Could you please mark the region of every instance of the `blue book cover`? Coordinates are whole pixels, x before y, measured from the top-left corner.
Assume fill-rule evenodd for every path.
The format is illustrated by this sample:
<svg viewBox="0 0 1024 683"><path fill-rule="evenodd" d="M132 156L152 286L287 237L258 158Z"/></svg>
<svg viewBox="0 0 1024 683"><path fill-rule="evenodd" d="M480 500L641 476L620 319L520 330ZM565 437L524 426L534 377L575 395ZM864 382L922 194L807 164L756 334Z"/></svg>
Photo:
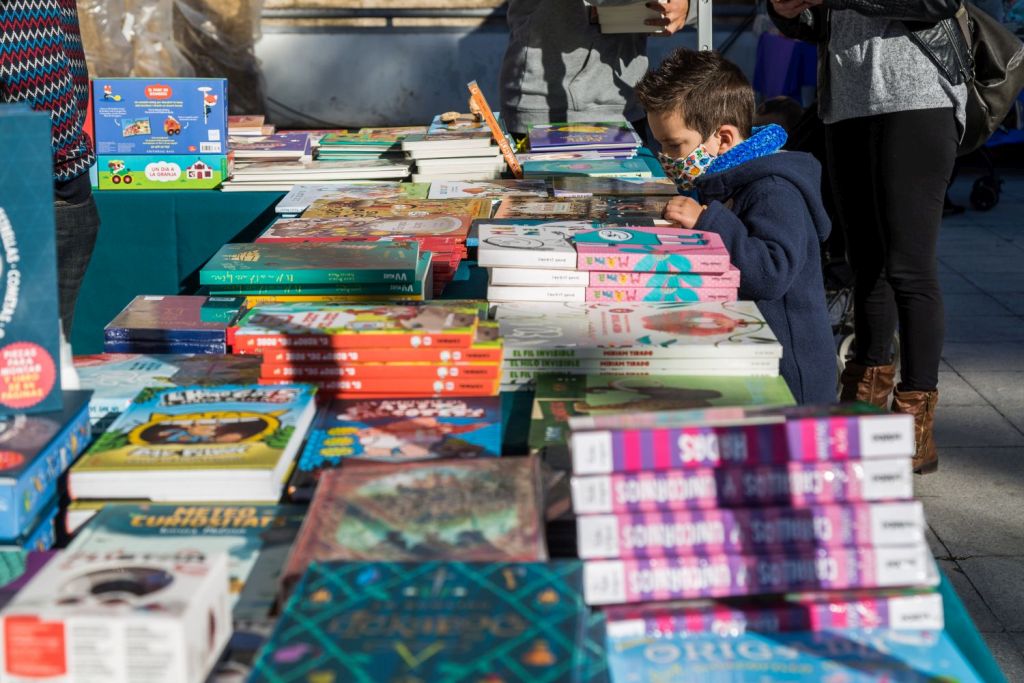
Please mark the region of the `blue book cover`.
<svg viewBox="0 0 1024 683"><path fill-rule="evenodd" d="M215 354L220 355L228 353L226 342L210 342L162 341L110 340L104 340L103 353L162 355L168 354L177 355Z"/></svg>
<svg viewBox="0 0 1024 683"><path fill-rule="evenodd" d="M16 415L0 418L0 539L18 539L29 529L47 503L56 497L58 480L88 443L90 434L88 404L91 391L67 391L64 397L63 410L34 415Z"/></svg>
<svg viewBox="0 0 1024 683"><path fill-rule="evenodd" d="M850 629L830 632L747 633L733 638L711 633L650 637L608 639L609 669L613 683L761 683L816 682L869 683L983 683L946 631L895 631Z"/></svg>
<svg viewBox="0 0 1024 683"><path fill-rule="evenodd" d="M497 397L335 400L321 409L299 461L299 468L306 471L337 466L349 459L394 463L444 458L498 457L501 451L501 398Z"/></svg>
<svg viewBox="0 0 1024 683"><path fill-rule="evenodd" d="M0 166L0 412L44 412L61 408L59 332L53 193L53 166L50 117L20 105L0 105L0 144L5 160Z"/></svg>
<svg viewBox="0 0 1024 683"><path fill-rule="evenodd" d="M43 507L41 512L22 536L16 539L6 540L0 539L0 552L13 551L36 551L40 552L52 549L56 544L56 520L59 510L58 497L54 496Z"/></svg>
<svg viewBox="0 0 1024 683"><path fill-rule="evenodd" d="M544 161L528 161L523 164L524 175L528 178L547 177L574 176L640 178L648 178L653 176L652 168L644 158L638 157L630 159L566 160Z"/></svg>
<svg viewBox="0 0 1024 683"><path fill-rule="evenodd" d="M531 151L580 150L597 149L601 150L624 149L634 149L642 145L642 140L629 122L623 121L610 122L550 123L531 125L528 134Z"/></svg>
<svg viewBox="0 0 1024 683"><path fill-rule="evenodd" d="M587 613L580 594L581 569L577 561L558 561L549 563L313 563L300 582L254 668L250 683L293 683L323 680L374 683L386 681L422 681L452 683L491 683L521 681L533 683L569 683L580 680L583 666L580 650L587 625Z"/></svg>
<svg viewBox="0 0 1024 683"><path fill-rule="evenodd" d="M135 298L104 327L104 339L109 342L126 341L162 343L173 342L183 342L191 344L225 344L228 328L239 316L245 300L241 297L142 295Z"/></svg>

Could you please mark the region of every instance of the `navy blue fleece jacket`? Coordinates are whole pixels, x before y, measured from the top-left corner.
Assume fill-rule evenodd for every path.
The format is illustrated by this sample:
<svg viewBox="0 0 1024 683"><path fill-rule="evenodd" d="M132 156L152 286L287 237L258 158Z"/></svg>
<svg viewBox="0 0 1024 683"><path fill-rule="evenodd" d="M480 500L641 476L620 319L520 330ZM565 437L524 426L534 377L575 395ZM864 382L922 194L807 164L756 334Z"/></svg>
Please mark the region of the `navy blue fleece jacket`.
<svg viewBox="0 0 1024 683"><path fill-rule="evenodd" d="M820 189L820 165L811 155L794 152L779 152L753 158L716 173L713 165L696 183L700 201L707 206L695 228L721 234L734 265L741 271L740 300L754 300L783 346L781 373L799 403L830 403L836 400L836 365L834 343L826 305L820 258L820 243L830 234L831 224L822 203Z"/></svg>

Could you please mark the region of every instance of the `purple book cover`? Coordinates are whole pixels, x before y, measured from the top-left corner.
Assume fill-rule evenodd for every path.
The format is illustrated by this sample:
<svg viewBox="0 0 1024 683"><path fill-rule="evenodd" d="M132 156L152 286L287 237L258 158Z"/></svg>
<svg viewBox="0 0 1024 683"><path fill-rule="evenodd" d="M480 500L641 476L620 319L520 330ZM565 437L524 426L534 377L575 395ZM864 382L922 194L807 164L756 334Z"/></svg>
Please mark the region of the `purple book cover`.
<svg viewBox="0 0 1024 683"><path fill-rule="evenodd" d="M573 510L578 514L619 514L673 510L779 505L802 507L821 504L912 499L911 462L908 458L837 463L795 463L735 468L684 470L572 477Z"/></svg>
<svg viewBox="0 0 1024 683"><path fill-rule="evenodd" d="M806 508L777 507L773 508L723 509L582 516L577 518L577 544L581 559L647 558L682 556L691 554L742 553L798 549L807 551L817 547L910 545L924 542L924 518L922 505L916 501L888 503L811 506Z"/></svg>
<svg viewBox="0 0 1024 683"><path fill-rule="evenodd" d="M239 297L227 297L142 295L134 298L105 328L105 340L110 342L131 341L165 342L174 341L188 341L194 343L224 343L227 329L239 312L243 299Z"/></svg>
<svg viewBox="0 0 1024 683"><path fill-rule="evenodd" d="M591 605L620 604L669 600L734 597L808 591L922 586L934 583L937 578L932 557L927 545L880 548L844 548L822 549L806 553L763 555L716 555L654 560L599 560L584 562L584 600Z"/></svg>
<svg viewBox="0 0 1024 683"><path fill-rule="evenodd" d="M531 126L529 133L530 147L533 151L551 150L582 149L607 151L621 149L635 149L643 143L629 122L618 122L570 123L550 123Z"/></svg>
<svg viewBox="0 0 1024 683"><path fill-rule="evenodd" d="M799 631L841 631L849 629L940 630L944 628L943 602L940 594L933 591L895 590L891 591L851 592L831 594L812 594L806 599L798 595L791 599L763 604L693 603L644 603L637 605L608 607L605 611L609 636L614 637L659 637L671 634L716 633L726 637L749 632L775 633Z"/></svg>
<svg viewBox="0 0 1024 683"><path fill-rule="evenodd" d="M281 133L269 136L253 138L232 138L229 145L231 150L241 154L238 156L287 155L292 152L295 156L308 155L311 151L311 144L309 135L305 133L298 134L294 133Z"/></svg>

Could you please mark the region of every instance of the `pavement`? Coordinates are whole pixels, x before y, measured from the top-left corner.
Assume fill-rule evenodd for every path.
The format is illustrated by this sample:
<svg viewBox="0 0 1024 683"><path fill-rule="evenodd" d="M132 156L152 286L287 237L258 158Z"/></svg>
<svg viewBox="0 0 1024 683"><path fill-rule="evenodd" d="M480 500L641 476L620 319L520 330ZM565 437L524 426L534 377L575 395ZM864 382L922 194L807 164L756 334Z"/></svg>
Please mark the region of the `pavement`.
<svg viewBox="0 0 1024 683"><path fill-rule="evenodd" d="M947 330L939 379L940 400L936 415L936 436L940 457L939 472L916 479L916 494L925 503L931 546L939 563L956 588L1010 682L1024 681L1024 175L1006 177L1000 203L988 213L971 210L943 222L939 247L940 277L946 306ZM967 206L973 177L957 181L952 193L955 202Z"/></svg>

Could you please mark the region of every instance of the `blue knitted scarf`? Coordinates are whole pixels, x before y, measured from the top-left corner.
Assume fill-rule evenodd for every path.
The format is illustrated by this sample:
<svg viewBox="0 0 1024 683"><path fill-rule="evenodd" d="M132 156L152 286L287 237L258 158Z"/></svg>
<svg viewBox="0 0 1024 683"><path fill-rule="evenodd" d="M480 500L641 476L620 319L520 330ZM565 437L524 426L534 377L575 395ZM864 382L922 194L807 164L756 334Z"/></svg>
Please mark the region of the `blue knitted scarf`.
<svg viewBox="0 0 1024 683"><path fill-rule="evenodd" d="M787 134L783 128L775 124L768 125L754 128L750 137L744 140L714 160L706 171L705 176L729 170L749 161L776 153L783 147L787 140Z"/></svg>

